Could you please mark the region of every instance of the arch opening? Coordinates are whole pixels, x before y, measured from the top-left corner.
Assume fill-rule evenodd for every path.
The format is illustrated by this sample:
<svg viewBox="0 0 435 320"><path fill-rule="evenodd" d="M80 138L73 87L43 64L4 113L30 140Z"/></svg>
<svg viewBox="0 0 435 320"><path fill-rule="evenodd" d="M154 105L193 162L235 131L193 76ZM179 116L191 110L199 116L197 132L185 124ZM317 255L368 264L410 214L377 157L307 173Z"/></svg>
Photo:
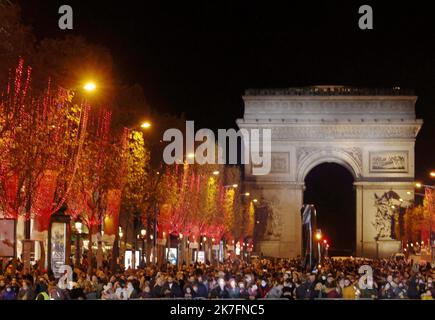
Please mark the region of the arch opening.
<svg viewBox="0 0 435 320"><path fill-rule="evenodd" d="M329 256L346 256L355 255L356 247L356 199L354 185L355 178L349 167L335 162L323 162L311 168L305 177L304 203L308 204L312 204L316 207L318 228L322 230L322 233L328 242L329 246Z"/></svg>

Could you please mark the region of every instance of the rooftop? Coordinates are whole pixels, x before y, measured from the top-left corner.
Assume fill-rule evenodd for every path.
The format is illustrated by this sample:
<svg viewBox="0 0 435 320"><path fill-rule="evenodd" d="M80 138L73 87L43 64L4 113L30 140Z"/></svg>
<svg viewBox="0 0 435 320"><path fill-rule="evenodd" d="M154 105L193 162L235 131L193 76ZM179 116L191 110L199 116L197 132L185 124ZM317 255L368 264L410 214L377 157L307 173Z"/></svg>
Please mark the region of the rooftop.
<svg viewBox="0 0 435 320"><path fill-rule="evenodd" d="M399 87L385 88L368 88L332 85L319 85L317 86L281 88L251 88L245 90L245 95L248 96L414 96L413 90Z"/></svg>

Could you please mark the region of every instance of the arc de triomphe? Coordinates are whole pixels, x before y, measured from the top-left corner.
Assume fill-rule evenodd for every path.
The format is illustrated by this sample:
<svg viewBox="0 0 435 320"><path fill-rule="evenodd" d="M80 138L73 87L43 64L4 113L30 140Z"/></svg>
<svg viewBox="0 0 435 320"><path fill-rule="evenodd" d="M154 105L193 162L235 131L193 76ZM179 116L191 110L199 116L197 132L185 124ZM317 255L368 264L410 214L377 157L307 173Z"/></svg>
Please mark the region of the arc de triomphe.
<svg viewBox="0 0 435 320"><path fill-rule="evenodd" d="M245 107L243 119L236 120L239 128L252 129L270 128L272 133L271 157L272 161L270 174L260 176L254 176L250 165L245 165L245 184L252 195L260 200L257 212L267 216L263 230L256 242L256 250L267 256L284 257L295 257L301 253L301 225L300 210L303 203L304 179L311 169L322 163L333 162L342 165L352 173L356 190L356 256L375 257L385 257L400 248L400 243L391 238L392 221L396 218L398 208L409 205L414 198L414 149L415 139L422 125L422 120L416 119L415 110L416 97L397 88L377 90L336 86L317 86L302 88L276 89L249 89L243 97Z"/></svg>

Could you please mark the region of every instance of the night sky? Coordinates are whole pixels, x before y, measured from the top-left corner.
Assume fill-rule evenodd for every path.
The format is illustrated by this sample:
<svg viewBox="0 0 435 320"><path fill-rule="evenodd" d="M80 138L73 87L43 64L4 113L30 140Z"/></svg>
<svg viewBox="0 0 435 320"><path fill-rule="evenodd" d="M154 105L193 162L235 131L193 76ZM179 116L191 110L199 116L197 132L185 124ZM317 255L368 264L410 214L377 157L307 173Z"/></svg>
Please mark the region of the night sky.
<svg viewBox="0 0 435 320"><path fill-rule="evenodd" d="M210 1L170 1L166 0L152 1L38 1L21 1L24 23L31 25L39 38L62 36L68 34L80 35L92 42L107 46L115 59L117 76L125 83L138 83L143 86L147 99L155 110L177 114L184 112L188 119L196 120L196 127L223 128L235 127L235 119L243 116L243 103L241 96L247 87L285 87L327 84L379 87L397 86L414 89L419 98L417 104L417 115L425 121L416 143L416 171L417 179L431 183L427 173L435 168L435 149L432 144L435 133L435 19L429 1L284 1L236 1L232 0ZM57 27L58 9L61 4L70 4L74 11L74 31L62 31ZM359 30L358 25L358 7L363 4L371 4L374 12L374 30ZM347 185L347 172L338 171L337 188ZM352 206L352 196L345 196L339 206ZM320 168L309 175L321 177L325 169ZM321 196L315 201L322 203L325 199Z"/></svg>

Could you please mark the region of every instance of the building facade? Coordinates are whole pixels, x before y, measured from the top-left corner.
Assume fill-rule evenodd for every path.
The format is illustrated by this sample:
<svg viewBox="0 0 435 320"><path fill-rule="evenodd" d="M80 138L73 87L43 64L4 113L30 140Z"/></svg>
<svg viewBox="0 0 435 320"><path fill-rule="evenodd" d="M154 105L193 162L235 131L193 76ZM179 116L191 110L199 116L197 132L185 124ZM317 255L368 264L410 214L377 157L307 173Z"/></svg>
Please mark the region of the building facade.
<svg viewBox="0 0 435 320"><path fill-rule="evenodd" d="M260 202L259 208L262 215L266 215L266 224L257 241L257 250L267 256L282 257L297 257L301 252L301 223L300 210L303 204L304 181L309 171L321 163L330 162L340 164L352 173L356 190L356 214L356 256L375 257L384 257L400 250L400 243L391 237L391 227L398 208L409 205L414 200L414 147L416 137L422 125L422 120L416 119L415 110L416 96L399 88L387 89L367 89L338 86L317 86L304 88L274 89L259 89L247 90L243 98L245 106L243 118L236 121L240 129L271 129L272 136L271 153L271 172L266 175L252 175L252 165L245 165L245 180L247 187Z"/></svg>

